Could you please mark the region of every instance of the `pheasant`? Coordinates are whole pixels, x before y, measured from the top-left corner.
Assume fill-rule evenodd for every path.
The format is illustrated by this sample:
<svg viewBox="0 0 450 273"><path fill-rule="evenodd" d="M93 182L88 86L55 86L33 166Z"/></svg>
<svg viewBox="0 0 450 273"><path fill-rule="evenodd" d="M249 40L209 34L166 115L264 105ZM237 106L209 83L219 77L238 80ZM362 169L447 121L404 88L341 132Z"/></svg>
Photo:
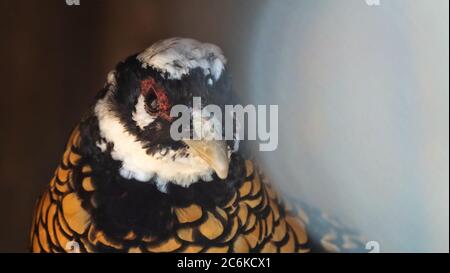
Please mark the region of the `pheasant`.
<svg viewBox="0 0 450 273"><path fill-rule="evenodd" d="M219 47L191 39L171 38L156 43L142 52L129 57L108 74L106 83L85 115L72 131L60 163L49 185L37 203L31 228L30 247L32 252L212 252L220 253L273 252L356 251L362 247L357 235L323 213L300 202L284 202L259 167L240 153L237 137L231 140L175 140L171 137L170 128L175 119L170 112L174 105L185 105L192 110L192 97L197 96L209 103L222 106L230 102L231 94L231 80L223 53Z"/></svg>

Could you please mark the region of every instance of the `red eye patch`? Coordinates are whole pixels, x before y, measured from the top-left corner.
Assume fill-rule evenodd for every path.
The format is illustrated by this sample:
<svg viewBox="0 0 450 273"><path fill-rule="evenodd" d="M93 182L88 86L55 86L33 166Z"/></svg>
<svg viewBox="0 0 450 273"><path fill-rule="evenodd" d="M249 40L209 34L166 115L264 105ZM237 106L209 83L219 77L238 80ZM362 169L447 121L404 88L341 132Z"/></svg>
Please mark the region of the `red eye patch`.
<svg viewBox="0 0 450 273"><path fill-rule="evenodd" d="M157 101L159 108L159 113L162 118L166 120L171 121L173 117L170 117L170 103L166 92L162 87L157 84L153 78L149 78L149 79L142 80L140 84L141 92L142 95L147 96L149 92L154 92L155 95L157 99Z"/></svg>

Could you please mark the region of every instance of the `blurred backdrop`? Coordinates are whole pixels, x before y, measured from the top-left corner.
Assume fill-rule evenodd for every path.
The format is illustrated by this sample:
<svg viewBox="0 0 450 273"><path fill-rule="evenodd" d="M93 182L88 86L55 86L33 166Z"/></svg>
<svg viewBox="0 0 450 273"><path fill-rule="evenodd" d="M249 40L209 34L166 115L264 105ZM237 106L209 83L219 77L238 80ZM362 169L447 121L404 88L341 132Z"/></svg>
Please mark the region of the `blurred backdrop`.
<svg viewBox="0 0 450 273"><path fill-rule="evenodd" d="M79 6L67 6L64 0L0 0L0 77L1 81L0 122L0 252L26 252L28 231L35 200L48 182L61 156L67 136L102 86L106 75L118 61L147 47L157 40L173 36L189 37L218 44L224 49L232 69L235 95L242 104L279 104L279 148L274 152L259 153L260 160L278 187L338 217L349 225L358 228L368 240L378 241L382 251L423 251L432 252L449 250L449 19L447 0L380 0L380 6L368 6L365 0L229 1L203 0L178 1L110 0L81 0Z"/></svg>

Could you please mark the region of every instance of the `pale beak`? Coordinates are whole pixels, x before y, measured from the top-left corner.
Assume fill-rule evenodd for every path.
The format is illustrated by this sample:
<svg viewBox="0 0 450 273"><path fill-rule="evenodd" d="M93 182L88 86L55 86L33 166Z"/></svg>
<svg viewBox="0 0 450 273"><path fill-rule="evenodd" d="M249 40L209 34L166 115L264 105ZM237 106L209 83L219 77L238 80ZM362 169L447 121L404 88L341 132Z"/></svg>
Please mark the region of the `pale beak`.
<svg viewBox="0 0 450 273"><path fill-rule="evenodd" d="M229 161L228 154L227 145L225 141L217 140L183 140L192 150L192 151L206 162L216 173L219 178L223 179L227 178L229 169Z"/></svg>

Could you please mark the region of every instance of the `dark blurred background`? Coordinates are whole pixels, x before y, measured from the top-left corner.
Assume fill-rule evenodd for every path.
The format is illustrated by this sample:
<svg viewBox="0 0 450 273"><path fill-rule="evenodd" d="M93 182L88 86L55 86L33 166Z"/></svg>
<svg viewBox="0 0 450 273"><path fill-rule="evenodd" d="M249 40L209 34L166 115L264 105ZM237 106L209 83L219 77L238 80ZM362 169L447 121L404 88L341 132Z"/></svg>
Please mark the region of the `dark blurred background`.
<svg viewBox="0 0 450 273"><path fill-rule="evenodd" d="M232 41L225 41L222 34L225 25L229 28L248 28L232 22L237 17L250 16L255 10L250 0L238 5L216 1L162 1L81 0L80 6L67 6L65 0L34 0L16 1L0 0L0 75L2 83L0 117L0 251L26 251L28 229L35 200L48 182L61 156L68 134L92 101L95 94L103 85L107 73L114 68L117 62L136 52L143 50L157 40L174 36L183 36L201 39L208 32L209 42L238 48L241 38L237 37ZM217 15L227 13L227 17Z"/></svg>
<svg viewBox="0 0 450 273"><path fill-rule="evenodd" d="M65 0L0 0L0 252L21 252L27 250L29 226L35 200L48 183L59 161L69 133L92 101L95 94L103 85L106 75L122 59L147 47L157 40L174 36L189 37L217 44L224 49L232 71L235 94L243 104L276 104L280 106L279 147L274 153L263 153L261 160L274 182L283 189L345 220L348 225L359 228L368 239L381 242L381 251L448 251L449 208L448 167L448 0L400 0L382 1L379 7L368 6L363 0L299 0L269 1L265 0L227 1L210 0L166 1L80 0L80 6L67 6Z"/></svg>

